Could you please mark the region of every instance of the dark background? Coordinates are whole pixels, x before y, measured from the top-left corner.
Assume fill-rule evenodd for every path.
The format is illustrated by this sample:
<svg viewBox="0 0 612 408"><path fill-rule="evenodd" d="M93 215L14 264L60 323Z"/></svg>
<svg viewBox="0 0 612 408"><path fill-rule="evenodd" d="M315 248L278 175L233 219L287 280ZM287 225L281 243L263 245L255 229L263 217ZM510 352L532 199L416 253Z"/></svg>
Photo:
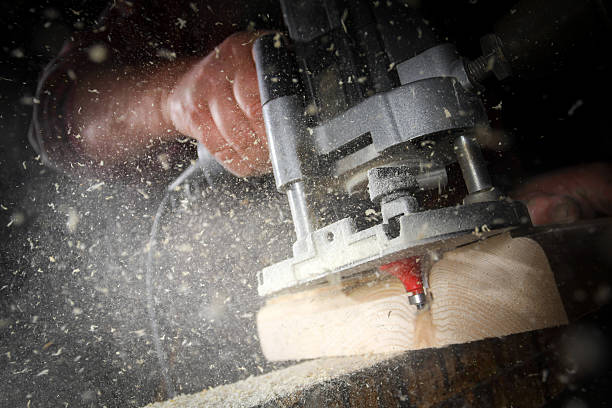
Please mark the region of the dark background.
<svg viewBox="0 0 612 408"><path fill-rule="evenodd" d="M56 406L141 405L163 397L166 392L149 337L144 303L142 257L153 215L160 200L164 183L118 184L93 188L97 183L52 172L42 166L26 139L37 76L73 30L87 30L107 4L103 1L2 1L0 65L0 364L0 406ZM253 270L287 257L293 237L287 206L267 179L260 184L232 183L202 198L187 200L165 219L163 254L155 271L156 295L162 308L159 318L173 381L178 392L195 392L206 387L236 381L277 367L264 362L258 349L253 316L258 307ZM491 165L504 185L514 185L535 174L576 164L610 160L611 75L609 26L605 22L589 26L587 39L569 53L560 70L543 70L535 78L511 79L502 84L492 83L485 95L487 106L502 106L491 112L492 123L512 136L513 144L510 152L487 154ZM470 59L479 55L478 38L491 30L495 21L510 11L514 2L493 0L437 1L422 2L423 15ZM76 230L67 226L77 216Z"/></svg>

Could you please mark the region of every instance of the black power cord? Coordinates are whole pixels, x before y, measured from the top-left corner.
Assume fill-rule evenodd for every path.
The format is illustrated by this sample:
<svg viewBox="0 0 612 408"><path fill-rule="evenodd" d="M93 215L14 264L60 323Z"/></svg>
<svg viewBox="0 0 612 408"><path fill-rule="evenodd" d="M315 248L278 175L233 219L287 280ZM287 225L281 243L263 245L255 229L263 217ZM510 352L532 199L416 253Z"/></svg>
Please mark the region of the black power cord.
<svg viewBox="0 0 612 408"><path fill-rule="evenodd" d="M160 339L153 296L152 279L152 273L153 255L156 244L156 236L159 228L159 224L164 212L166 206L170 198L171 190L167 190L158 208L155 216L153 222L148 243L148 251L146 257L145 278L146 304L149 321L151 328L152 336L156 354L161 373L166 386L167 393L169 398L173 398L175 395L174 387L170 378L165 352L163 351Z"/></svg>
<svg viewBox="0 0 612 408"><path fill-rule="evenodd" d="M205 149L203 145L198 144L198 160L190 166L175 180L166 189L165 194L157 209L151 229L148 244L148 249L145 261L145 287L147 312L156 355L163 380L166 385L167 394L168 398L172 398L176 395L173 384L170 377L166 355L161 344L153 291L152 275L153 263L153 256L157 242L156 237L158 233L161 220L172 195L175 191L179 190L181 185L194 176L203 176L210 187L225 171L221 165L217 163L213 156Z"/></svg>

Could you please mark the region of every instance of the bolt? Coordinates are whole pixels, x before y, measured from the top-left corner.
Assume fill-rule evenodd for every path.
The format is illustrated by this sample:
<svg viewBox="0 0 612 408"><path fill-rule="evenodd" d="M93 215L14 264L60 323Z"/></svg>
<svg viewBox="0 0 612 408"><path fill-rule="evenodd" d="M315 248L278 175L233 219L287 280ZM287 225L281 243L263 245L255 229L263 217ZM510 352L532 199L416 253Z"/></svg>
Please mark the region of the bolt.
<svg viewBox="0 0 612 408"><path fill-rule="evenodd" d="M474 60L467 63L465 67L467 75L470 81L474 84L482 82L485 79L492 73L492 68L490 62L490 58L494 58L494 54L489 54L487 55L483 55L479 57Z"/></svg>

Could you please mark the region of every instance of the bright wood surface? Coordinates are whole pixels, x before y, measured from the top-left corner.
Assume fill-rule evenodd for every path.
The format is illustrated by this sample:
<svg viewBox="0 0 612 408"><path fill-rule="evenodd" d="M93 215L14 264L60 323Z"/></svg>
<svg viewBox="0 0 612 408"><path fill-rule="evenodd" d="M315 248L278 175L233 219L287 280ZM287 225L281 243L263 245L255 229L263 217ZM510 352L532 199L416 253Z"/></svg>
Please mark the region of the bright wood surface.
<svg viewBox="0 0 612 408"><path fill-rule="evenodd" d="M433 299L428 309L418 312L409 303L402 284L393 277L349 282L270 299L260 311L257 318L259 336L264 356L273 361L400 351L442 346L567 324L567 317L554 278L544 251L535 241L527 238L512 238L506 234L446 253L431 269L429 279Z"/></svg>

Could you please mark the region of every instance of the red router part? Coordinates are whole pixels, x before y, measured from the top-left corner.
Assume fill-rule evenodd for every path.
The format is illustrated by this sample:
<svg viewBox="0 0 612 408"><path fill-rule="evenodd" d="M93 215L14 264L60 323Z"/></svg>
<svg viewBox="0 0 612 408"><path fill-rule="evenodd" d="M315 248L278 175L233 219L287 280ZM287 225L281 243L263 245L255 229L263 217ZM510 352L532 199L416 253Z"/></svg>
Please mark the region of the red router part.
<svg viewBox="0 0 612 408"><path fill-rule="evenodd" d="M391 274L397 277L403 284L407 292L412 292L413 295L419 293L424 293L424 291L421 276L421 271L419 262L417 261L418 257L412 257L403 259L386 264L379 267L380 270Z"/></svg>

